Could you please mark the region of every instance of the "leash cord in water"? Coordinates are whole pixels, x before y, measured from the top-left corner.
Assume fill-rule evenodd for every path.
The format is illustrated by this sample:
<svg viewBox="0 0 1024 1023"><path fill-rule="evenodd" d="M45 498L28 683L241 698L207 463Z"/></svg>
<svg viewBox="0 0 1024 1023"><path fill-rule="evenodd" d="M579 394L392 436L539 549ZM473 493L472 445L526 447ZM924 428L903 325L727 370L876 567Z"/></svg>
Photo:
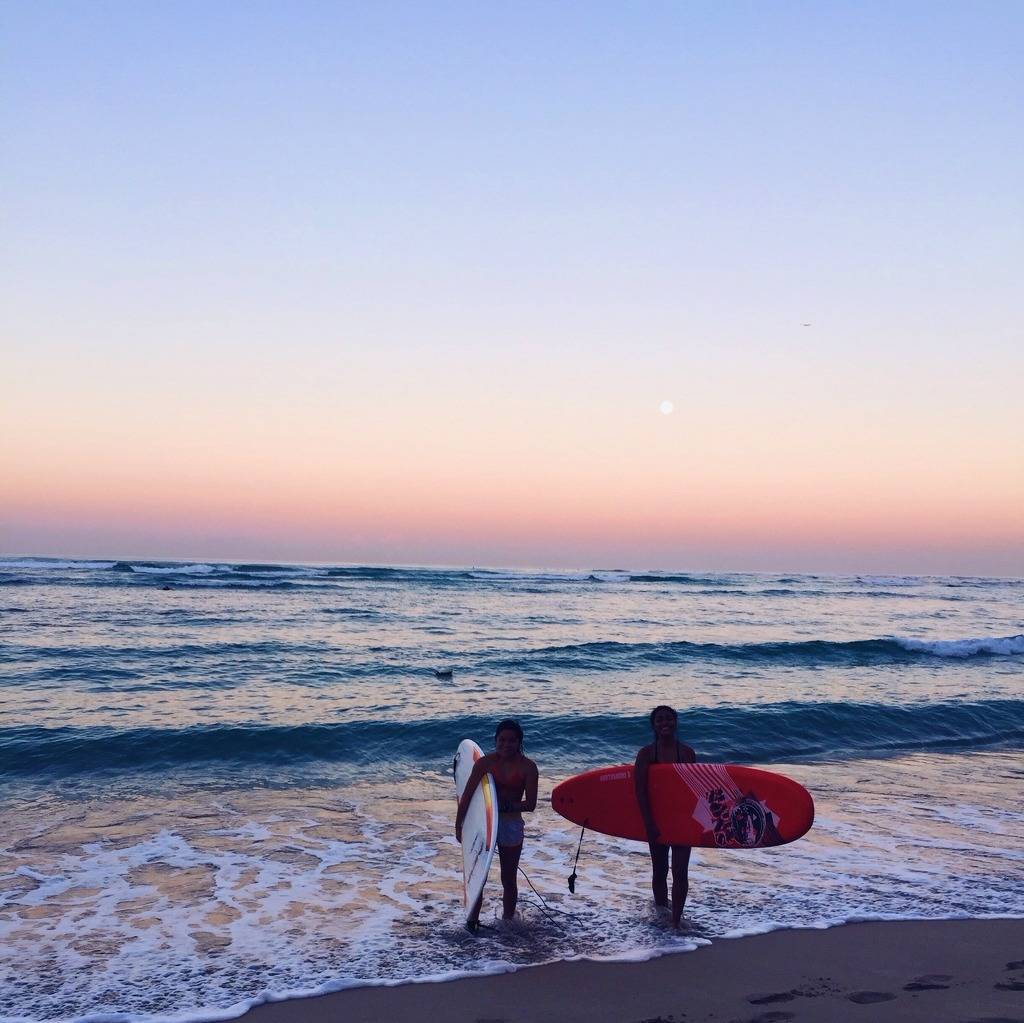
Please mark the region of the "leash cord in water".
<svg viewBox="0 0 1024 1023"><path fill-rule="evenodd" d="M540 902L540 909L547 917L556 923L560 923L556 914L569 917L575 917L578 915L566 910L555 910L548 906L543 897L537 890L529 877L523 868L519 865L518 870L526 880L530 888Z"/></svg>
<svg viewBox="0 0 1024 1023"><path fill-rule="evenodd" d="M580 837L572 872L568 878L568 888L571 894L575 894L575 886L577 878L577 873L576 868L578 864L583 838L586 828L586 821L581 828Z"/></svg>

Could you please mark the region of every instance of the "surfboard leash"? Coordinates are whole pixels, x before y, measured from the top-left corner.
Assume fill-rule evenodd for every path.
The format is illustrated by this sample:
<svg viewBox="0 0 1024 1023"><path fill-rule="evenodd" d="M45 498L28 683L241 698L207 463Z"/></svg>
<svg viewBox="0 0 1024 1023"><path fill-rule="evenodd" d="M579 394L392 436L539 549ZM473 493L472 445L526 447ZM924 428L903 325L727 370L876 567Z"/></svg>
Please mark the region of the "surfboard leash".
<svg viewBox="0 0 1024 1023"><path fill-rule="evenodd" d="M557 924L561 924L558 916L568 917L572 919L578 919L578 914L562 909L556 909L549 906L543 897L533 884L525 870L520 866L518 870L526 880L529 886L540 903L539 907L534 907L531 902L526 904L533 908L539 908L544 915L550 920Z"/></svg>
<svg viewBox="0 0 1024 1023"><path fill-rule="evenodd" d="M542 911L551 918L554 919L551 911L543 897L537 890L525 870L519 865L518 870L526 880L530 888L533 892L540 902Z"/></svg>
<svg viewBox="0 0 1024 1023"><path fill-rule="evenodd" d="M575 887L577 879L577 872L576 868L578 864L583 838L589 819L586 819L582 827L572 872L568 878L568 889L571 894L575 894Z"/></svg>

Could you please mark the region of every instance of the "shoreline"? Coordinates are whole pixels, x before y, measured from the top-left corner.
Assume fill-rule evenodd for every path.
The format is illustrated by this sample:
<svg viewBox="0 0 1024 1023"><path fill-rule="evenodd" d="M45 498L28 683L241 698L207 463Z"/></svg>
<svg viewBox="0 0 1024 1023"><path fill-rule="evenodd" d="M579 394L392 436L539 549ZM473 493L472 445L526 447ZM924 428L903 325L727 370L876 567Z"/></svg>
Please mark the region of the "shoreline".
<svg viewBox="0 0 1024 1023"><path fill-rule="evenodd" d="M826 1023L830 1021L919 1021L923 1023L1024 1023L1024 918L858 922L825 929L780 930L758 935L717 940L690 952L672 952L646 961L565 961L521 968L516 971L438 981L355 987L332 993L257 1005L238 1018L247 1023L362 1023L419 1018L435 1023L466 1020L490 1023L690 1023L705 1021L748 1023Z"/></svg>

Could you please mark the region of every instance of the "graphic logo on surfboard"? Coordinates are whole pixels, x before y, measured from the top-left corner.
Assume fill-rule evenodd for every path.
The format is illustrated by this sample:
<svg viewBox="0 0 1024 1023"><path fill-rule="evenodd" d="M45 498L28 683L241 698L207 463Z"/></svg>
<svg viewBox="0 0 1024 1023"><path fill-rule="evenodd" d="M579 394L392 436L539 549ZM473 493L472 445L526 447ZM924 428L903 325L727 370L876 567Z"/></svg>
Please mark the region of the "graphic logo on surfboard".
<svg viewBox="0 0 1024 1023"><path fill-rule="evenodd" d="M683 782L698 799L692 815L713 837L716 847L753 847L782 844L776 825L777 819L766 803L760 800L751 792L743 794L722 765L700 764L675 764L675 768L688 767L686 771L676 770Z"/></svg>

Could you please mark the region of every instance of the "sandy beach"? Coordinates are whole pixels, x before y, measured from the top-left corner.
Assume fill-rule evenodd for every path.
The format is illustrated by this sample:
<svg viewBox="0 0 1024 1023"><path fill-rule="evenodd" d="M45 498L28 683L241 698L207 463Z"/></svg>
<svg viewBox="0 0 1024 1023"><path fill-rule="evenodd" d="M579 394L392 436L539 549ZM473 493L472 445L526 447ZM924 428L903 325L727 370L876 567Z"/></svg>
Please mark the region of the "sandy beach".
<svg viewBox="0 0 1024 1023"><path fill-rule="evenodd" d="M515 973L445 982L355 989L320 997L258 1006L243 1017L246 1023L344 1022L351 1023L414 1019L487 1023L568 1023L653 1023L657 1021L764 1023L835 1021L921 1021L925 1023L1024 1023L1024 919L859 923L826 930L781 931L741 939L719 940L694 952L669 955L643 963L559 963L524 969Z"/></svg>

